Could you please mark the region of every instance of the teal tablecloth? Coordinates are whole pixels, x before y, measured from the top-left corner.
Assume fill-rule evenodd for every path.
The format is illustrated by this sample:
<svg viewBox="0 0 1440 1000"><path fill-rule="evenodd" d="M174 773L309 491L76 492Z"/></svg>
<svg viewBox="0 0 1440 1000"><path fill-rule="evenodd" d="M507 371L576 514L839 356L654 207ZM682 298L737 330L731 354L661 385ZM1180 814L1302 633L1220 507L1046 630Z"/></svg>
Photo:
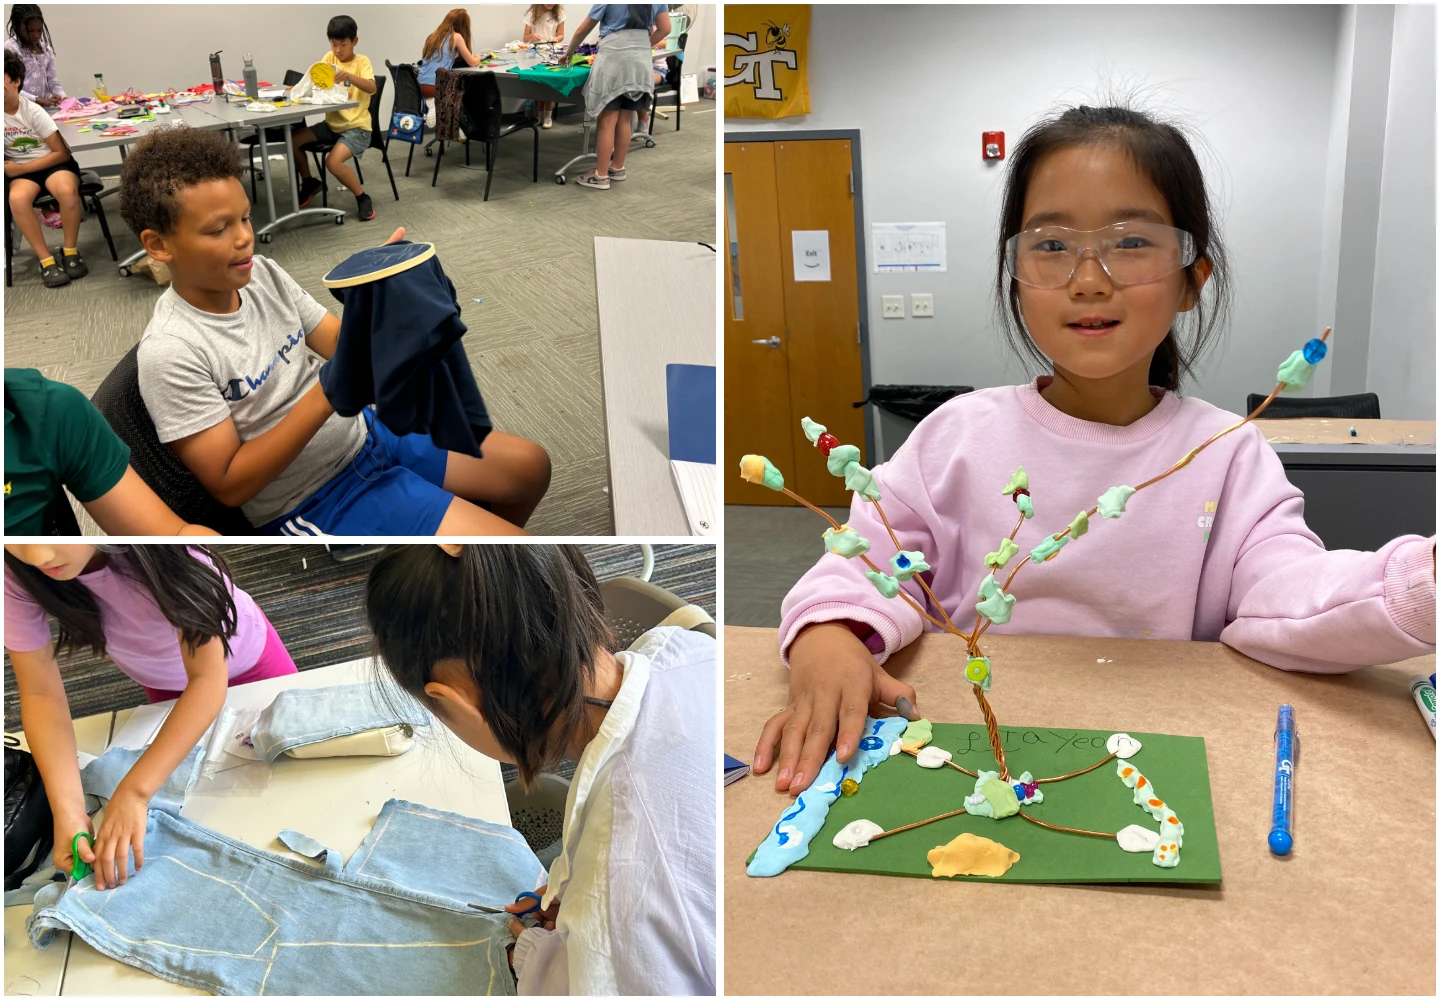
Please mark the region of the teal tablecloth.
<svg viewBox="0 0 1440 1000"><path fill-rule="evenodd" d="M590 66L580 66L565 68L537 66L529 68L514 67L508 71L527 81L538 82L554 88L563 96L568 96L575 90L584 85L590 73Z"/></svg>

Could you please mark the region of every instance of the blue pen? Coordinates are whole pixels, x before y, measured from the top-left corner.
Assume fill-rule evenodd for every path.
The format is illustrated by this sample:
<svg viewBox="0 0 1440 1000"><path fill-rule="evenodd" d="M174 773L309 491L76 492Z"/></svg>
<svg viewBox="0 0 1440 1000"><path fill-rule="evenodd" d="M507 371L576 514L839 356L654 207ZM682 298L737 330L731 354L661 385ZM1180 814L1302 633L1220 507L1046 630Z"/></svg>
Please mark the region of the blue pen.
<svg viewBox="0 0 1440 1000"><path fill-rule="evenodd" d="M1287 704L1282 704L1279 709L1276 732L1276 767L1272 827L1268 840L1270 848L1274 854L1284 856L1290 852L1293 844L1292 827L1292 789L1295 754L1299 739L1295 729L1293 708Z"/></svg>

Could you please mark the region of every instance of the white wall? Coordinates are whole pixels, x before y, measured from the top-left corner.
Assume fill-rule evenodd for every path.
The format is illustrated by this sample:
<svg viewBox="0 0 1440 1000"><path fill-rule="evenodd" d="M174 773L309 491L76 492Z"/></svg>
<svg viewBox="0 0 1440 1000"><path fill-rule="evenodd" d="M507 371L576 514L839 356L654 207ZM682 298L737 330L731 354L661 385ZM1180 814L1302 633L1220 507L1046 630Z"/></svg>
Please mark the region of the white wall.
<svg viewBox="0 0 1440 1000"><path fill-rule="evenodd" d="M1436 175L1436 11L1433 6L1407 5L1395 7L1375 264L1366 389L1379 395L1386 418L1434 419L1436 398L1435 225ZM1416 225L1416 220L1430 220L1428 228Z"/></svg>
<svg viewBox="0 0 1440 1000"><path fill-rule="evenodd" d="M1337 226L1324 207L1343 193L1344 174L1333 176L1331 140L1343 8L1333 6L812 6L810 89L813 114L772 122L729 119L726 130L860 128L865 216L868 222L945 221L948 229L948 273L941 275L869 275L872 381L996 385L1022 380L1026 372L1005 348L993 315L994 248L1004 166L981 162L980 132L1001 129L1012 147L1028 125L1056 108L1138 91L1141 106L1179 117L1201 133L1205 146L1197 150L1231 255L1235 292L1229 335L1185 390L1231 410L1243 406L1246 393L1268 390L1279 361L1333 320L1334 292L1324 301L1321 278L1326 225ZM881 320L881 294L933 292L936 319Z"/></svg>

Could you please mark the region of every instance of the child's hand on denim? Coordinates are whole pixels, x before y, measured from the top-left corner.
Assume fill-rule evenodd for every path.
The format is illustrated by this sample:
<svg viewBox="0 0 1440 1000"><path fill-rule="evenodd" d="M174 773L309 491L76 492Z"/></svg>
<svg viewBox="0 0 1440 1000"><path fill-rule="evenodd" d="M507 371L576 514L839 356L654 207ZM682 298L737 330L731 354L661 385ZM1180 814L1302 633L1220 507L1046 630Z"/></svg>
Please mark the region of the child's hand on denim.
<svg viewBox="0 0 1440 1000"><path fill-rule="evenodd" d="M528 899L507 905L504 910L513 914L523 914L536 920L535 926L547 930L554 930L561 901L557 898L547 907L531 911L532 901ZM510 919L509 924L511 931L517 938L525 926L519 919ZM534 891L543 898L548 885Z"/></svg>
<svg viewBox="0 0 1440 1000"><path fill-rule="evenodd" d="M88 817L82 813L74 818L56 816L54 824L54 844L52 858L55 868L64 875L70 876L75 866L75 859L72 853L76 835L83 832L89 835L90 841L80 839L79 844L80 860L93 865L94 855L91 845L95 834L93 825Z"/></svg>
<svg viewBox="0 0 1440 1000"><path fill-rule="evenodd" d="M104 816L95 839L93 862L96 887L102 890L126 883L128 856L133 849L136 872L143 868L145 838L148 816L148 798L127 788L122 782L106 806Z"/></svg>
<svg viewBox="0 0 1440 1000"><path fill-rule="evenodd" d="M790 647L790 699L787 708L766 722L756 749L752 771L764 774L778 758L775 788L796 795L808 788L821 769L834 740L838 761L848 762L857 749L868 713L879 717L893 714L897 705L908 719L918 718L914 688L890 676L844 623L822 623L805 628ZM900 699L908 699L908 705L900 705Z"/></svg>

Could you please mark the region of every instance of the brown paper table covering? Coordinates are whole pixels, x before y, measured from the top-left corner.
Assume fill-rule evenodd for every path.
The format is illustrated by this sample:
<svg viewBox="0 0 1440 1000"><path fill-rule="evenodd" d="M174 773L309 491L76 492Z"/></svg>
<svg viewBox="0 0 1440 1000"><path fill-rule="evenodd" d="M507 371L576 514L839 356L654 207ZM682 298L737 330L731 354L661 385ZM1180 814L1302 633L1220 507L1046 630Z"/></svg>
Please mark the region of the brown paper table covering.
<svg viewBox="0 0 1440 1000"><path fill-rule="evenodd" d="M1266 419L1262 417L1254 422L1270 444L1374 444L1420 446L1434 446L1436 442L1436 421L1376 419L1303 418L1289 419ZM1355 427L1356 436L1350 437L1350 427Z"/></svg>
<svg viewBox="0 0 1440 1000"><path fill-rule="evenodd" d="M1218 886L1055 886L952 882L791 870L771 879L747 877L743 863L790 799L773 791L773 774L745 777L724 789L725 991L730 994L1350 994L1434 994L1436 933L1435 745L1408 691L1408 676L1435 671L1434 656L1329 677L1288 673L1256 662L1221 644L986 634L996 678L989 698L1000 722L1200 735L1206 742L1224 882ZM787 702L788 676L777 655L775 629L725 629L725 751L748 762L764 721ZM917 688L920 712L935 721L979 721L979 712L961 677L963 644L949 635L928 634L890 660L890 670ZM1267 848L1274 775L1273 731L1278 704L1294 704L1302 748L1295 783L1295 851L1286 859L1274 857Z"/></svg>

